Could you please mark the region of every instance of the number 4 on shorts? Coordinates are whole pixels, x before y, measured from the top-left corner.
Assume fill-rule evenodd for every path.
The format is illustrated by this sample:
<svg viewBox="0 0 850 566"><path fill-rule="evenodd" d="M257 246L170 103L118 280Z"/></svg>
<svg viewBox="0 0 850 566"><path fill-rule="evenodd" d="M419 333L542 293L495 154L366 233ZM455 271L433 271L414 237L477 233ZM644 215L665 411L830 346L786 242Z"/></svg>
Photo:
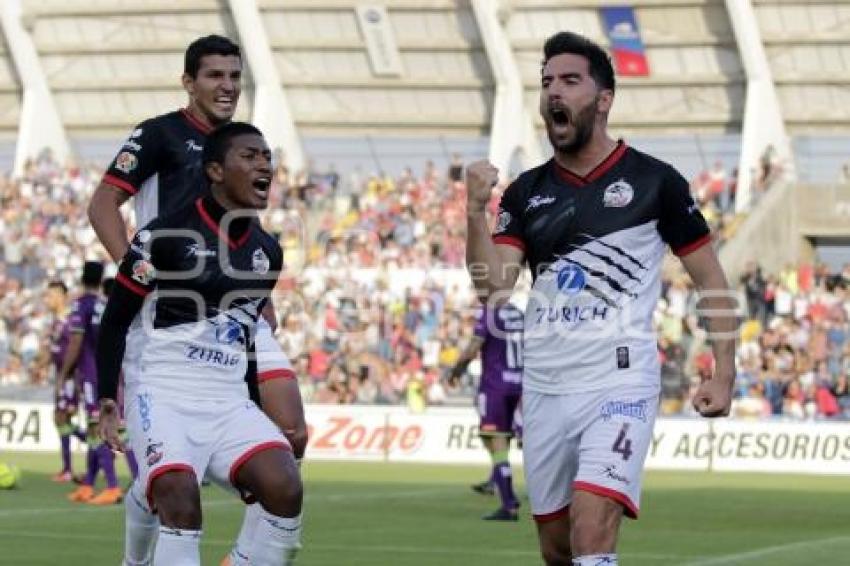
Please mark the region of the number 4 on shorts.
<svg viewBox="0 0 850 566"><path fill-rule="evenodd" d="M632 456L632 441L626 437L629 427L629 423L624 423L621 428L615 441L612 447L613 452L621 454L625 462Z"/></svg>

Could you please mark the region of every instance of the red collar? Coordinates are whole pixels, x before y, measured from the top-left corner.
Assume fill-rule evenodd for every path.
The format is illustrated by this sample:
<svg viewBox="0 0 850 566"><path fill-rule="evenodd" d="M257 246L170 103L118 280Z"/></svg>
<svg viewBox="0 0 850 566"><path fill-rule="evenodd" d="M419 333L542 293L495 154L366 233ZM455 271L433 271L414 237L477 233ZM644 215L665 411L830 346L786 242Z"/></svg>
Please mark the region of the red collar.
<svg viewBox="0 0 850 566"><path fill-rule="evenodd" d="M251 233L251 225L249 224L244 234L240 236L238 240L234 241L230 239L226 233L222 231L219 224L206 209L202 198L198 198L195 203L198 211L202 219L213 231L217 233L222 240L225 241L230 249L234 250L244 245L247 241Z"/></svg>
<svg viewBox="0 0 850 566"><path fill-rule="evenodd" d="M592 170L587 175L583 176L578 175L560 165L553 159L555 166L555 171L561 179L573 185L584 186L591 183L601 177L617 163L625 154L628 147L623 140L618 140L617 145L605 159L604 159Z"/></svg>
<svg viewBox="0 0 850 566"><path fill-rule="evenodd" d="M186 121L194 128L204 135L208 135L214 128L195 117L187 108L180 109L180 111Z"/></svg>

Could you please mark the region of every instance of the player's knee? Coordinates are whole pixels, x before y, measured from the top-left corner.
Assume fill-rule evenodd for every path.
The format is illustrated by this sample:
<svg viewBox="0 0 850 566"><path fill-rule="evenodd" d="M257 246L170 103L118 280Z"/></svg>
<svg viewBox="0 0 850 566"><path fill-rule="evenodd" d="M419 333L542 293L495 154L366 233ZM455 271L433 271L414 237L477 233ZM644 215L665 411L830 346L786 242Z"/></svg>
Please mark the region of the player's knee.
<svg viewBox="0 0 850 566"><path fill-rule="evenodd" d="M200 501L200 493L194 475L186 472L169 472L155 479L151 487L153 500L162 525L169 527L185 529L200 529L202 520Z"/></svg>
<svg viewBox="0 0 850 566"><path fill-rule="evenodd" d="M297 474L288 474L276 474L272 480L268 482L268 486L264 493L264 501L261 502L263 506L269 513L280 516L292 516L296 515L300 512L303 496L303 487L300 478Z"/></svg>

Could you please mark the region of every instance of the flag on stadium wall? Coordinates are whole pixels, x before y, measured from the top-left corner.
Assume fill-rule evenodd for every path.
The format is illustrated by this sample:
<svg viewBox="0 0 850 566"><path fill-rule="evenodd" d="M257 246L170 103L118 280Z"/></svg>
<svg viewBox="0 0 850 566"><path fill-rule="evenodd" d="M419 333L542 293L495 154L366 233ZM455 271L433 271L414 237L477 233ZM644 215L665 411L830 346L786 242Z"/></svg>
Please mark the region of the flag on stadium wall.
<svg viewBox="0 0 850 566"><path fill-rule="evenodd" d="M617 73L622 76L648 76L650 71L639 29L635 17L634 9L630 7L618 6L620 7L600 7L611 49Z"/></svg>

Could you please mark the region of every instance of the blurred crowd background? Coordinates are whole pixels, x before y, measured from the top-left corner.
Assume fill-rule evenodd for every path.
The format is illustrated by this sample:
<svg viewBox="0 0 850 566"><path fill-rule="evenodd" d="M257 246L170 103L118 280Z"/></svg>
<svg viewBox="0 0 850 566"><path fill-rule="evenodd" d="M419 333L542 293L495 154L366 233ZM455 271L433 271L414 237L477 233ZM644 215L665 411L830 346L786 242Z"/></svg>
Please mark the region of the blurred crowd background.
<svg viewBox="0 0 850 566"><path fill-rule="evenodd" d="M276 290L277 336L296 369L305 401L316 403L406 404L416 412L432 405L469 403L481 365L473 364L459 385L450 386L445 378L471 336L477 303L464 267L465 226L463 160L455 155L447 170L439 170L429 161L420 169L343 178L333 170L292 173L278 166L271 204L263 219L267 229L278 237L285 251L286 271ZM850 417L850 335L848 331L850 265L837 274L820 265L790 263L780 273L764 273L755 261L734 284L742 299L742 321L734 414L754 418L820 419ZM103 172L90 166L60 166L46 153L29 163L22 178L0 175L0 362L0 392L50 393L52 374L34 362L48 344L49 317L42 299L48 281L58 279L74 290L84 260L102 260L115 272L86 218L86 206ZM686 275L670 260L654 319L662 364L663 414L691 414L689 398L697 383L711 371L713 361L696 313L694 289ZM736 175L718 162L692 179L692 191L715 232L715 246L722 246L743 219L735 213ZM754 201L760 199L783 168L767 147L755 179ZM492 204L494 210L504 185L496 189ZM126 207L127 220L132 225L131 206Z"/></svg>

